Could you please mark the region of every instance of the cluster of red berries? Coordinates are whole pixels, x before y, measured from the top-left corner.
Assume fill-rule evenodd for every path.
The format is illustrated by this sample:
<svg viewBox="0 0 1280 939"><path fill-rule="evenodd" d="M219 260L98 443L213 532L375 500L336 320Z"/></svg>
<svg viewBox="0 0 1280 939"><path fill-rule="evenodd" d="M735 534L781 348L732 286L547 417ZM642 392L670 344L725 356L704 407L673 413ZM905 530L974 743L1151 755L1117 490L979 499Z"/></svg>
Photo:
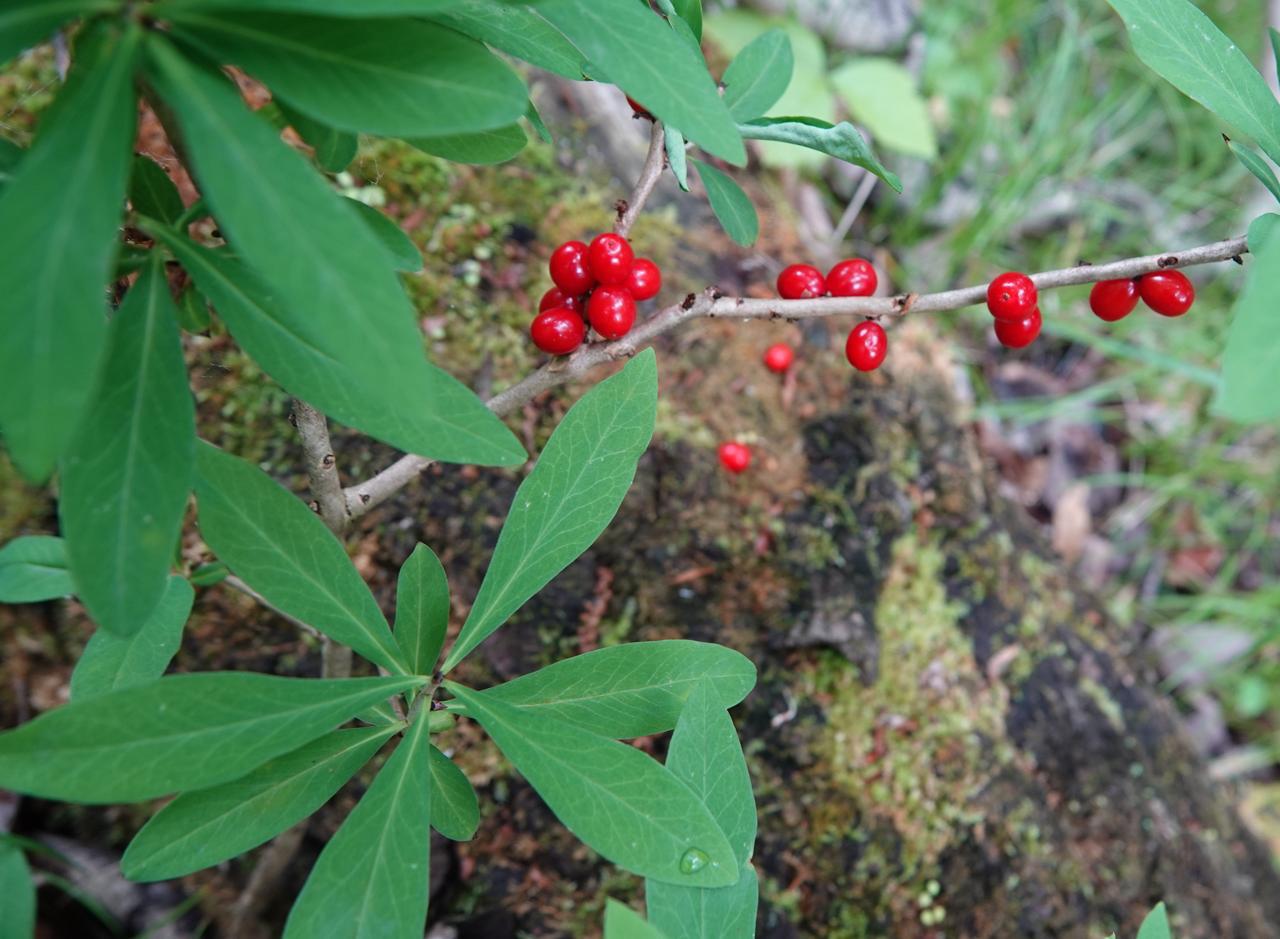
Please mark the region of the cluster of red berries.
<svg viewBox="0 0 1280 939"><path fill-rule="evenodd" d="M839 297L871 297L875 292L879 281L874 268L868 261L860 259L847 259L836 264L825 277L817 268L806 264L790 265L782 271L777 280L777 289L780 296L787 300L810 299L826 296ZM846 343L846 356L851 365L863 372L873 371L883 363L887 352L887 335L878 322L869 320L858 324L851 330Z"/></svg>
<svg viewBox="0 0 1280 939"><path fill-rule="evenodd" d="M577 349L585 339L588 324L605 340L617 340L632 330L636 316L636 303L652 299L661 290L661 274L657 265L649 259L636 257L627 239L617 234L606 233L598 236L588 245L580 241L569 241L559 246L551 255L549 269L554 286L544 294L530 329L531 338L538 349L553 355L566 355Z"/></svg>
<svg viewBox="0 0 1280 939"><path fill-rule="evenodd" d="M1095 284L1090 295L1090 305L1094 314L1104 321L1113 322L1121 320L1134 310L1139 299L1158 314L1168 317L1178 317L1188 312L1195 300L1195 290L1193 284L1181 271L1170 270L1151 273L1138 278L1102 281Z"/></svg>
<svg viewBox="0 0 1280 939"><path fill-rule="evenodd" d="M1017 349L1026 347L1039 336L1042 326L1042 316L1038 304L1038 293L1035 283L1027 275L1017 272L1006 272L993 279L987 287L987 306L995 320L995 336L1004 347Z"/></svg>

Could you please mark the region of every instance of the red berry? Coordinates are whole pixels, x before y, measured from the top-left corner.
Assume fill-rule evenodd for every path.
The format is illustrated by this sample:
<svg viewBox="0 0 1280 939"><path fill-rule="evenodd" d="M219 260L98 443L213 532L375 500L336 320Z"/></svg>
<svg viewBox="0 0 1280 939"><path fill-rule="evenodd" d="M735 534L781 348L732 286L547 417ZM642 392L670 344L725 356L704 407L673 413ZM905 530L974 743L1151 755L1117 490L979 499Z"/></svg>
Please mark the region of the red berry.
<svg viewBox="0 0 1280 939"><path fill-rule="evenodd" d="M1039 307L1035 307L1030 314L1017 321L1005 320L995 320L995 334L1000 343L1007 348L1019 349L1027 346L1035 340L1040 333L1042 325L1042 317Z"/></svg>
<svg viewBox="0 0 1280 939"><path fill-rule="evenodd" d="M768 347L764 354L763 361L768 369L776 373L784 373L793 365L795 355L793 350L787 343L778 343Z"/></svg>
<svg viewBox="0 0 1280 939"><path fill-rule="evenodd" d="M611 233L606 233L598 236L593 240L588 250L588 266L591 274L598 283L608 286L621 286L626 284L630 274L634 259L634 253L627 240L621 236Z"/></svg>
<svg viewBox="0 0 1280 939"><path fill-rule="evenodd" d="M587 261L588 251L587 245L580 241L569 241L557 248L551 256L549 266L550 274L553 281L566 295L578 296L590 290L595 284L595 279L589 270Z"/></svg>
<svg viewBox="0 0 1280 939"><path fill-rule="evenodd" d="M883 328L875 321L864 321L853 328L848 337L846 345L846 356L851 365L862 372L869 372L878 368L884 361L887 351L887 337Z"/></svg>
<svg viewBox="0 0 1280 939"><path fill-rule="evenodd" d="M539 312L560 308L567 309L582 315L584 306L581 296L568 296L558 288L553 287L544 294L539 305Z"/></svg>
<svg viewBox="0 0 1280 939"><path fill-rule="evenodd" d="M571 353L581 345L585 336L585 325L580 315L571 310L563 308L554 308L542 312L533 320L530 330L531 339L539 349L553 355L565 355Z"/></svg>
<svg viewBox="0 0 1280 939"><path fill-rule="evenodd" d="M724 442L718 449L718 455L721 465L730 473L739 474L745 471L751 463L752 453L747 445L736 442Z"/></svg>
<svg viewBox="0 0 1280 939"><path fill-rule="evenodd" d="M1146 274L1138 280L1138 290L1143 301L1158 314L1168 317L1177 317L1186 313L1195 301L1195 289L1191 282L1181 271L1169 270Z"/></svg>
<svg viewBox="0 0 1280 939"><path fill-rule="evenodd" d="M628 278L625 285L636 301L646 301L656 296L660 291L662 284L661 272L657 265L652 261L646 258L637 258L632 265Z"/></svg>
<svg viewBox="0 0 1280 939"><path fill-rule="evenodd" d="M629 96L626 97L627 102L632 109L635 116L644 119L653 120L653 115L645 108Z"/></svg>
<svg viewBox="0 0 1280 939"><path fill-rule="evenodd" d="M849 259L836 264L826 276L826 286L833 297L862 297L871 296L875 293L878 283L878 278L874 268L868 261L860 259Z"/></svg>
<svg viewBox="0 0 1280 939"><path fill-rule="evenodd" d="M612 340L622 338L632 328L636 315L635 301L631 294L622 287L600 287L593 292L587 306L588 318L592 328L605 339Z"/></svg>
<svg viewBox="0 0 1280 939"><path fill-rule="evenodd" d="M787 267L780 274L777 280L777 291L782 298L790 300L822 297L826 292L826 284L823 275L817 268L810 265L796 264Z"/></svg>
<svg viewBox="0 0 1280 939"><path fill-rule="evenodd" d="M1038 301L1037 290L1033 281L1025 274L1014 272L1006 272L997 277L988 285L987 300L990 312L998 320L1018 321L1027 318L1036 307Z"/></svg>
<svg viewBox="0 0 1280 939"><path fill-rule="evenodd" d="M1101 319L1108 322L1119 321L1131 313L1136 306L1139 298L1137 281L1130 279L1100 281L1095 284L1090 293L1090 306L1094 314Z"/></svg>

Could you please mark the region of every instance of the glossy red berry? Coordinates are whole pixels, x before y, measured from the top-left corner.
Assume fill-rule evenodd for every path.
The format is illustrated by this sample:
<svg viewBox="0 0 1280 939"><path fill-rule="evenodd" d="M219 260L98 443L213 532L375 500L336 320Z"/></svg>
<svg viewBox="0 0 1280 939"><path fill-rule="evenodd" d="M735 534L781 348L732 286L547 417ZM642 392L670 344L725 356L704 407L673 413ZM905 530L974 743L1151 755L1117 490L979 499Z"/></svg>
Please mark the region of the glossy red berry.
<svg viewBox="0 0 1280 939"><path fill-rule="evenodd" d="M1030 314L1017 321L1005 320L995 320L995 334L999 342L1007 348L1018 349L1028 346L1037 338L1040 333L1042 325L1042 318L1040 310L1037 306Z"/></svg>
<svg viewBox="0 0 1280 939"><path fill-rule="evenodd" d="M632 265L625 285L636 301L646 301L656 296L661 291L662 281L660 269L653 261L646 258L636 258Z"/></svg>
<svg viewBox="0 0 1280 939"><path fill-rule="evenodd" d="M1016 272L1006 272L993 279L988 287L987 296L988 307L992 315L999 320L1019 321L1028 317L1038 304L1037 290L1033 281L1027 275Z"/></svg>
<svg viewBox="0 0 1280 939"><path fill-rule="evenodd" d="M1119 321L1131 313L1138 303L1139 295L1137 282L1133 279L1104 280L1095 284L1090 293L1090 306L1093 313L1102 320L1109 322Z"/></svg>
<svg viewBox="0 0 1280 939"><path fill-rule="evenodd" d="M752 452L747 445L737 442L724 442L718 449L718 458L724 469L733 474L740 474L748 468L752 459Z"/></svg>
<svg viewBox="0 0 1280 939"><path fill-rule="evenodd" d="M530 330L531 339L539 349L553 355L565 355L571 353L581 345L585 336L585 325L580 315L572 310L561 308L553 308L542 312L533 320Z"/></svg>
<svg viewBox="0 0 1280 939"><path fill-rule="evenodd" d="M878 279L875 269L868 261L860 259L848 259L840 262L833 267L826 277L827 289L833 297L865 297L874 295L878 284Z"/></svg>
<svg viewBox="0 0 1280 939"><path fill-rule="evenodd" d="M877 369L883 362L887 353L887 337L883 327L873 321L864 321L853 328L848 337L846 345L846 356L851 365L860 371L867 372Z"/></svg>
<svg viewBox="0 0 1280 939"><path fill-rule="evenodd" d="M567 295L557 287L553 287L544 294L539 305L540 312L552 309L564 308L583 316L584 304L580 296L571 296Z"/></svg>
<svg viewBox="0 0 1280 939"><path fill-rule="evenodd" d="M636 304L631 294L622 287L600 287L593 292L588 302L587 309L588 319L592 328L605 339L614 340L622 337L632 328L636 315Z"/></svg>
<svg viewBox="0 0 1280 939"><path fill-rule="evenodd" d="M790 369L794 361L795 356L792 347L785 343L777 343L767 348L763 357L763 362L768 369L776 373L783 373Z"/></svg>
<svg viewBox="0 0 1280 939"><path fill-rule="evenodd" d="M634 253L626 238L613 233L605 233L595 237L588 250L588 266L591 274L597 282L606 286L622 286L627 283L634 260Z"/></svg>
<svg viewBox="0 0 1280 939"><path fill-rule="evenodd" d="M566 295L579 296L585 293L595 285L595 279L588 267L588 246L580 241L569 241L557 248L551 256L549 266L550 274L553 281Z"/></svg>
<svg viewBox="0 0 1280 939"><path fill-rule="evenodd" d="M645 108L629 96L626 96L626 100L636 117L644 119L653 120L653 115Z"/></svg>
<svg viewBox="0 0 1280 939"><path fill-rule="evenodd" d="M796 264L787 267L779 275L777 281L777 291L782 298L790 300L822 297L826 292L826 284L823 275L817 268L810 265Z"/></svg>
<svg viewBox="0 0 1280 939"><path fill-rule="evenodd" d="M1195 301L1195 290L1193 284L1180 270L1166 270L1145 275L1138 280L1138 290L1142 300L1152 309L1159 314L1168 317L1177 317L1186 313Z"/></svg>

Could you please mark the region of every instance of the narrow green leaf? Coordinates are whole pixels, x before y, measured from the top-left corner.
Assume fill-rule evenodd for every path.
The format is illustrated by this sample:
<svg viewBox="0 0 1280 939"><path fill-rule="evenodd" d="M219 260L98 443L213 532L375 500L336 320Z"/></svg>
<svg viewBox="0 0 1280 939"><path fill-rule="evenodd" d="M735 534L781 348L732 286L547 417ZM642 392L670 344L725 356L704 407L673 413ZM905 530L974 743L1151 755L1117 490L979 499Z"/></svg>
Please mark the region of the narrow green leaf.
<svg viewBox="0 0 1280 939"><path fill-rule="evenodd" d="M1280 182L1271 166L1259 155L1249 148L1229 140L1227 145L1240 162L1280 202Z"/></svg>
<svg viewBox="0 0 1280 939"><path fill-rule="evenodd" d="M147 11L158 18L179 10L260 10L300 12L326 16L360 18L429 15L457 6L460 0L167 0Z"/></svg>
<svg viewBox="0 0 1280 939"><path fill-rule="evenodd" d="M359 140L356 134L330 127L291 107L285 101L278 101L277 105L283 118L313 150L317 164L328 172L336 173L346 169L355 158L358 152Z"/></svg>
<svg viewBox="0 0 1280 939"><path fill-rule="evenodd" d="M1172 939L1170 926L1165 905L1162 901L1149 913L1140 927L1136 939Z"/></svg>
<svg viewBox="0 0 1280 939"><path fill-rule="evenodd" d="M420 251L404 231L391 219L376 208L356 200L350 199L361 219L383 245L389 258L397 271L408 273L419 272L423 267L423 260Z"/></svg>
<svg viewBox="0 0 1280 939"><path fill-rule="evenodd" d="M594 387L571 409L554 432L532 472L518 489L478 595L443 668L448 671L513 614L521 605L589 547L614 517L635 475L637 461L647 447L653 431L657 397L656 361L652 350L644 350L621 371Z"/></svg>
<svg viewBox="0 0 1280 939"><path fill-rule="evenodd" d="M790 39L782 29L771 29L752 41L731 62L722 79L725 89L725 102L736 121L748 121L765 115L778 101L790 85L795 65Z"/></svg>
<svg viewBox="0 0 1280 939"><path fill-rule="evenodd" d="M757 212L749 197L731 178L714 167L696 159L692 159L705 189L712 209L727 234L739 245L748 246L753 245L759 235L759 221Z"/></svg>
<svg viewBox="0 0 1280 939"><path fill-rule="evenodd" d="M679 131L667 126L664 130L664 143L669 167L678 184L683 191L688 192L686 141L683 135Z"/></svg>
<svg viewBox="0 0 1280 939"><path fill-rule="evenodd" d="M94 397L61 463L59 517L77 593L98 625L122 638L136 633L151 614L164 592L192 486L195 433L194 403L188 385L180 332L160 253L155 253L112 320L107 332L104 362Z"/></svg>
<svg viewBox="0 0 1280 939"><path fill-rule="evenodd" d="M866 57L857 59L834 71L830 77L832 85L845 103L852 117L868 130L872 137L882 146L924 159L933 159L937 154L937 141L926 104L918 88L916 79L898 62L885 58Z"/></svg>
<svg viewBox="0 0 1280 939"><path fill-rule="evenodd" d="M664 935L635 911L610 897L607 901L604 925L604 939L667 939Z"/></svg>
<svg viewBox="0 0 1280 939"><path fill-rule="evenodd" d="M182 329L192 333L202 333L211 326L211 317L208 301L200 290L193 285L189 285L182 293L178 299L177 306L177 316L178 322Z"/></svg>
<svg viewBox="0 0 1280 939"><path fill-rule="evenodd" d="M702 0L670 0L676 12L690 28L696 38L700 41L702 37L703 27L703 21Z"/></svg>
<svg viewBox="0 0 1280 939"><path fill-rule="evenodd" d="M673 31L680 37L701 57L702 55L699 36L695 34L689 23L682 17L673 0L657 0L657 12L665 18ZM697 12L701 15L700 3Z"/></svg>
<svg viewBox="0 0 1280 939"><path fill-rule="evenodd" d="M374 705L357 715L355 719L371 725L398 725L404 722L396 713L389 700Z"/></svg>
<svg viewBox="0 0 1280 939"><path fill-rule="evenodd" d="M607 63L608 78L664 122L677 127L707 151L739 166L747 159L742 139L699 53L644 6L631 0L543 0L536 8L595 64Z"/></svg>
<svg viewBox="0 0 1280 939"><path fill-rule="evenodd" d="M406 139L409 143L425 152L454 162L481 165L497 164L512 159L524 149L529 141L524 130L518 123L493 130L471 134L439 137L417 137Z"/></svg>
<svg viewBox="0 0 1280 939"><path fill-rule="evenodd" d="M570 723L607 737L630 738L663 732L675 727L693 690L705 684L713 702L723 710L740 702L756 683L756 668L744 655L723 646L687 640L624 643L570 658L481 692L485 700L499 700L541 718Z"/></svg>
<svg viewBox="0 0 1280 939"><path fill-rule="evenodd" d="M902 192L901 180L881 164L863 138L851 124L845 121L835 125L813 118L789 116L776 118L761 118L739 126L745 138L780 142L814 150L867 169L885 181L897 192Z"/></svg>
<svg viewBox="0 0 1280 939"><path fill-rule="evenodd" d="M392 136L471 133L507 125L523 115L529 93L518 76L480 43L437 24L414 19L341 19L297 13L256 12L242 9L232 12L173 10L170 15L172 34L220 62L238 65L268 85L275 94L322 123L342 130Z"/></svg>
<svg viewBox="0 0 1280 939"><path fill-rule="evenodd" d="M428 711L425 707L337 833L324 848L288 917L283 939L310 939L317 936L341 939L420 939L425 931L429 888L430 822L433 800L429 754Z"/></svg>
<svg viewBox="0 0 1280 939"><path fill-rule="evenodd" d="M539 139L543 142L549 144L553 143L554 139L550 130L545 123L532 100L530 100L525 116L525 118L533 128Z"/></svg>
<svg viewBox="0 0 1280 939"><path fill-rule="evenodd" d="M478 800L475 790L463 772L443 753L432 745L430 752L432 800L431 811L431 825L445 837L455 841L467 841L473 836L479 824L479 811Z"/></svg>
<svg viewBox="0 0 1280 939"><path fill-rule="evenodd" d="M44 798L93 804L135 802L182 790L216 785L236 779L262 763L327 732L375 702L421 685L417 678L302 679L233 672L170 675L145 685L124 689L52 710L12 731L0 734L0 787Z"/></svg>
<svg viewBox="0 0 1280 939"><path fill-rule="evenodd" d="M176 186L162 167L148 156L135 155L133 162L128 193L129 200L135 210L143 214L157 218L171 224L180 218L185 208Z"/></svg>
<svg viewBox="0 0 1280 939"><path fill-rule="evenodd" d="M755 938L759 892L758 877L752 864L748 862L743 867L739 882L729 887L706 889L684 888L651 880L646 880L646 902L651 922L664 930L669 939L751 939Z"/></svg>
<svg viewBox="0 0 1280 939"><path fill-rule="evenodd" d="M438 558L428 546L419 543L399 571L396 594L395 638L411 671L423 675L432 675L446 635L450 608L449 588L446 574Z"/></svg>
<svg viewBox="0 0 1280 939"><path fill-rule="evenodd" d="M1223 361L1223 383L1214 408L1232 419L1245 422L1262 422L1280 418L1280 397L1273 393L1276 374L1280 374L1280 331L1277 327L1277 312L1280 308L1280 234L1275 233L1274 216L1263 215L1250 226L1249 246L1252 256L1244 287L1236 303L1228 332Z"/></svg>
<svg viewBox="0 0 1280 939"><path fill-rule="evenodd" d="M1277 66L1277 77L1280 78L1280 31L1272 27L1268 27L1268 33L1273 54L1273 59Z"/></svg>
<svg viewBox="0 0 1280 939"><path fill-rule="evenodd" d="M179 648L183 629L194 603L194 589L184 578L174 575L169 577L167 586L158 604L139 630L127 638L120 638L101 628L94 633L77 663L70 682L71 700L78 702L107 692L151 682L162 675Z"/></svg>
<svg viewBox="0 0 1280 939"><path fill-rule="evenodd" d="M232 84L183 60L162 38L153 35L149 42L152 81L174 109L192 152L203 193L236 251L264 274L270 290L247 284L234 266L207 275L201 286L235 333L237 326L223 302L238 309L239 342L290 391L333 417L405 450L446 461L511 466L526 458L515 436L466 387L426 362L416 316L377 238L362 225L356 210L307 165L305 158L282 142L271 125L247 110ZM176 254L175 236L147 227ZM199 283L202 275L188 268Z"/></svg>
<svg viewBox="0 0 1280 939"><path fill-rule="evenodd" d="M581 52L543 17L534 6L508 3L503 0L458 0L449 11L431 17L436 21L540 68L572 80L582 80L584 59Z"/></svg>
<svg viewBox="0 0 1280 939"><path fill-rule="evenodd" d="M348 557L342 545L308 507L255 466L202 441L196 449L198 518L201 535L221 560L273 605L395 673L407 671L401 653L373 596Z"/></svg>
<svg viewBox="0 0 1280 939"><path fill-rule="evenodd" d="M38 602L70 596L74 591L67 563L65 546L61 538L50 536L24 536L12 540L0 548L0 603L23 603Z"/></svg>
<svg viewBox="0 0 1280 939"><path fill-rule="evenodd" d="M338 730L316 739L306 745L270 760L239 779L215 787L183 793L160 809L131 841L120 864L123 874L132 881L146 882L180 877L247 852L317 811L355 774L400 727L396 725Z"/></svg>
<svg viewBox="0 0 1280 939"><path fill-rule="evenodd" d="M12 179L17 168L25 155L25 150L7 139L0 137L0 193Z"/></svg>
<svg viewBox="0 0 1280 939"><path fill-rule="evenodd" d="M0 10L0 63L6 62L22 51L49 39L59 26L74 17L112 9L116 4L111 0L8 0Z"/></svg>
<svg viewBox="0 0 1280 939"><path fill-rule="evenodd" d="M1280 162L1280 104L1248 57L1201 10L1188 0L1107 0L1124 21L1136 54L1148 67L1231 126L1256 141L1273 161Z"/></svg>
<svg viewBox="0 0 1280 939"><path fill-rule="evenodd" d="M36 891L32 875L23 850L18 844L7 840L0 840L0 895L3 899L3 914L0 918L0 939L31 939L35 934Z"/></svg>
<svg viewBox="0 0 1280 939"><path fill-rule="evenodd" d="M562 822L578 838L613 863L642 876L684 885L715 887L734 884L740 876L732 848L706 808L688 786L665 767L631 746L540 717L449 682L445 686L465 705L467 714L481 725Z"/></svg>
<svg viewBox="0 0 1280 939"><path fill-rule="evenodd" d="M106 285L117 249L117 229L122 212L136 117L132 81L140 32L132 25L118 36L96 30L80 42L81 56L57 102L42 121L36 141L0 197L0 217L5 220L0 240L0 335L0 434L19 472L35 483L47 479L71 436L92 390L106 325Z"/></svg>

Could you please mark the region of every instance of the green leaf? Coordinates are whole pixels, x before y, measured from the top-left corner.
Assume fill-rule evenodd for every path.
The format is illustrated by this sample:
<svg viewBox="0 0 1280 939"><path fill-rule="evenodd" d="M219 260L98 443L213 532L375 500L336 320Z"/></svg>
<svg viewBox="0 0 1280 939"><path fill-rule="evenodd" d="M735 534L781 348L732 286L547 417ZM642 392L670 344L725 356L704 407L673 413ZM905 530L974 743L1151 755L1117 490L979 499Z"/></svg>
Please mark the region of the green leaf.
<svg viewBox="0 0 1280 939"><path fill-rule="evenodd" d="M747 195L731 178L714 167L696 159L691 159L701 179L713 211L728 235L739 245L748 246L753 245L759 234L759 219L754 206Z"/></svg>
<svg viewBox="0 0 1280 939"><path fill-rule="evenodd" d="M450 608L449 588L446 574L438 558L428 546L419 543L399 571L396 592L395 638L411 671L423 675L431 675L437 662L446 634Z"/></svg>
<svg viewBox="0 0 1280 939"><path fill-rule="evenodd" d="M431 17L436 21L540 68L573 80L582 80L584 58L581 52L543 17L535 7L495 0L458 0L448 12Z"/></svg>
<svg viewBox="0 0 1280 939"><path fill-rule="evenodd" d="M76 702L108 692L151 682L162 675L180 646L183 628L190 615L194 600L194 589L183 577L170 576L165 590L158 604L139 630L127 638L120 638L103 629L96 631L87 644L72 674L70 685L70 697Z"/></svg>
<svg viewBox="0 0 1280 939"><path fill-rule="evenodd" d="M1275 198L1280 202L1280 182L1271 166L1259 155L1249 148L1228 139L1229 148L1243 166L1262 183Z"/></svg>
<svg viewBox="0 0 1280 939"><path fill-rule="evenodd" d="M355 719L371 725L399 725L403 723L402 718L397 715L389 700L374 705L357 715Z"/></svg>
<svg viewBox="0 0 1280 939"><path fill-rule="evenodd" d="M283 118L306 143L312 147L316 161L321 168L329 172L336 173L346 169L357 155L359 142L356 134L332 128L291 107L285 101L278 101L277 105Z"/></svg>
<svg viewBox="0 0 1280 939"><path fill-rule="evenodd" d="M131 880L145 882L179 877L230 859L254 848L317 811L377 752L384 742L401 728L397 725L337 730L265 763L243 777L215 787L183 793L160 809L133 838L121 862L122 873Z"/></svg>
<svg viewBox="0 0 1280 939"><path fill-rule="evenodd" d="M322 851L287 920L283 939L310 939L319 935L336 939L420 939L425 931L428 903L431 811L432 801L427 707L421 709L415 722L346 820Z"/></svg>
<svg viewBox="0 0 1280 939"><path fill-rule="evenodd" d="M566 827L583 842L610 861L641 876L689 886L725 887L737 881L739 875L732 848L706 808L688 786L662 765L628 745L532 714L446 681L446 687L465 705L467 715L478 721Z"/></svg>
<svg viewBox="0 0 1280 939"><path fill-rule="evenodd" d="M609 80L641 103L659 119L678 128L707 151L739 166L747 159L742 140L699 53L680 38L646 7L629 0L543 0L536 8L594 63L607 63Z"/></svg>
<svg viewBox="0 0 1280 939"><path fill-rule="evenodd" d="M273 606L293 616L393 672L403 673L407 667L378 605L341 545L316 514L257 467L201 440L196 454L199 532L219 558Z"/></svg>
<svg viewBox="0 0 1280 939"><path fill-rule="evenodd" d="M519 487L474 604L443 667L447 672L506 620L534 594L590 546L615 515L635 475L637 461L647 447L653 431L657 398L656 360L652 350L643 351L615 375L595 386L569 411L551 437L532 472Z"/></svg>
<svg viewBox="0 0 1280 939"><path fill-rule="evenodd" d="M486 165L504 162L511 159L523 150L527 144L528 138L523 128L517 123L493 130L471 134L439 137L418 137L407 139L407 142L427 153L458 163Z"/></svg>
<svg viewBox="0 0 1280 939"><path fill-rule="evenodd" d="M12 731L0 734L0 787L44 798L93 804L135 802L182 790L216 785L236 779L262 763L327 732L380 699L420 686L417 678L297 679L248 673L224 672L167 676L148 684L116 691L49 711Z"/></svg>
<svg viewBox="0 0 1280 939"><path fill-rule="evenodd" d="M1149 913L1140 927L1136 939L1172 939L1165 903L1161 902Z"/></svg>
<svg viewBox="0 0 1280 939"><path fill-rule="evenodd" d="M1272 27L1268 27L1268 32L1274 60L1277 66L1277 77L1280 78L1280 31Z"/></svg>
<svg viewBox="0 0 1280 939"><path fill-rule="evenodd" d="M431 15L458 5L461 0L168 0L150 9L149 13L158 18L179 10L234 10L299 12L325 16L361 18Z"/></svg>
<svg viewBox="0 0 1280 939"><path fill-rule="evenodd" d="M350 198L360 217L385 248L388 256L397 271L408 273L420 272L423 267L422 255L407 234L390 218L376 208Z"/></svg>
<svg viewBox="0 0 1280 939"><path fill-rule="evenodd" d="M630 738L663 732L675 727L694 688L707 685L713 701L723 710L740 702L756 683L756 668L744 655L723 646L687 640L623 643L570 658L481 692L485 700L498 700L544 719L570 723L607 737Z"/></svg>
<svg viewBox="0 0 1280 939"><path fill-rule="evenodd" d="M248 283L234 264L217 271L188 269L250 354L290 391L331 416L403 449L450 462L504 465L520 464L526 457L514 435L463 385L426 362L416 316L377 238L361 222L356 209L313 171L301 155L283 143L272 126L246 109L233 85L182 60L160 37L151 37L152 81L176 111L192 152L202 190L235 250L266 275L270 290ZM175 247L177 236L147 227L186 263L199 251Z"/></svg>
<svg viewBox="0 0 1280 939"><path fill-rule="evenodd" d="M697 39L701 41L703 29L703 13L701 0L670 0L676 12L687 25Z"/></svg>
<svg viewBox="0 0 1280 939"><path fill-rule="evenodd" d="M736 121L747 121L763 116L777 103L791 83L795 64L790 40L785 31L776 28L763 33L746 46L733 60L721 80L725 86L725 102Z"/></svg>
<svg viewBox="0 0 1280 939"><path fill-rule="evenodd" d="M474 789L465 774L443 753L432 745L430 751L432 800L431 811L431 825L445 837L455 841L467 841L474 835L479 823L479 812L478 799Z"/></svg>
<svg viewBox="0 0 1280 939"><path fill-rule="evenodd" d="M25 603L46 601L72 595L74 590L67 564L65 548L62 539L51 536L24 536L12 540L0 548L0 603Z"/></svg>
<svg viewBox="0 0 1280 939"><path fill-rule="evenodd" d="M134 157L128 193L129 201L137 212L160 219L170 224L176 222L185 210L181 197L174 183L162 167L148 156L138 155Z"/></svg>
<svg viewBox="0 0 1280 939"><path fill-rule="evenodd" d="M76 592L98 625L122 638L134 634L152 613L165 590L170 566L180 534L193 478L195 429L194 402L190 393L177 318L160 254L155 252L108 327L103 365L95 394L61 463L59 515Z"/></svg>
<svg viewBox="0 0 1280 939"><path fill-rule="evenodd" d="M664 143L669 167L682 191L688 192L686 141L683 135L679 131L667 126L664 130Z"/></svg>
<svg viewBox="0 0 1280 939"><path fill-rule="evenodd" d="M0 918L0 939L31 939L35 934L36 891L32 875L23 850L18 844L8 840L0 840L0 892L4 905L4 916Z"/></svg>
<svg viewBox="0 0 1280 939"><path fill-rule="evenodd" d="M539 139L543 142L549 144L553 143L554 139L550 130L545 123L532 100L530 100L525 116L525 118L533 128Z"/></svg>
<svg viewBox="0 0 1280 939"><path fill-rule="evenodd" d="M12 179L17 168L25 155L25 150L7 139L0 137L0 193Z"/></svg>
<svg viewBox="0 0 1280 939"><path fill-rule="evenodd" d="M743 866L739 882L729 887L706 889L683 888L650 880L646 881L646 902L651 922L661 927L671 939L751 939L755 938L759 888L757 875L753 866L749 862Z"/></svg>
<svg viewBox="0 0 1280 939"><path fill-rule="evenodd" d="M46 481L71 436L92 390L106 325L106 285L117 249L117 229L122 212L136 119L132 80L140 32L132 25L123 34L107 36L97 29L80 42L81 58L53 108L44 116L36 141L0 198L0 218L5 219L0 241L0 335L0 434L18 470L33 483Z"/></svg>
<svg viewBox="0 0 1280 939"><path fill-rule="evenodd" d="M916 80L902 65L890 59L869 57L856 59L831 73L830 80L854 119L864 126L879 144L906 154L932 160L937 154L937 141L926 104L918 89Z"/></svg>
<svg viewBox="0 0 1280 939"><path fill-rule="evenodd" d="M240 66L269 86L274 94L320 122L342 130L390 136L413 136L469 133L499 127L517 120L525 110L528 94L519 76L478 42L437 24L413 19L338 19L301 13L174 11L170 15L172 34L220 62Z"/></svg>
<svg viewBox="0 0 1280 939"><path fill-rule="evenodd" d="M82 15L110 10L116 6L114 0L9 0L0 11L0 63L6 62L25 49L49 40L58 27L68 20Z"/></svg>
<svg viewBox="0 0 1280 939"><path fill-rule="evenodd" d="M740 125L744 137L785 143L814 150L867 169L888 183L895 191L902 192L902 186L898 177L883 166L854 127L846 121L834 125L812 118L790 116L777 118L763 118Z"/></svg>
<svg viewBox="0 0 1280 939"><path fill-rule="evenodd" d="M604 939L666 939L662 933L632 909L609 897L607 901L604 925Z"/></svg>
<svg viewBox="0 0 1280 939"><path fill-rule="evenodd" d="M1188 0L1107 0L1125 22L1136 54L1146 65L1232 127L1256 141L1273 161L1280 162L1280 104L1247 56L1205 14Z"/></svg>
<svg viewBox="0 0 1280 939"><path fill-rule="evenodd" d="M1280 397L1273 393L1275 376L1280 373L1280 331L1277 327L1277 312L1280 308L1280 236L1274 231L1274 216L1263 215L1250 226L1249 247L1253 256L1244 287L1236 303L1228 333L1223 362L1223 384L1215 404L1217 411L1239 422L1261 422L1280 418Z"/></svg>
<svg viewBox="0 0 1280 939"><path fill-rule="evenodd" d="M177 307L177 316L178 322L182 329L192 333L202 333L211 326L211 318L208 301L198 288L190 284L178 298Z"/></svg>

